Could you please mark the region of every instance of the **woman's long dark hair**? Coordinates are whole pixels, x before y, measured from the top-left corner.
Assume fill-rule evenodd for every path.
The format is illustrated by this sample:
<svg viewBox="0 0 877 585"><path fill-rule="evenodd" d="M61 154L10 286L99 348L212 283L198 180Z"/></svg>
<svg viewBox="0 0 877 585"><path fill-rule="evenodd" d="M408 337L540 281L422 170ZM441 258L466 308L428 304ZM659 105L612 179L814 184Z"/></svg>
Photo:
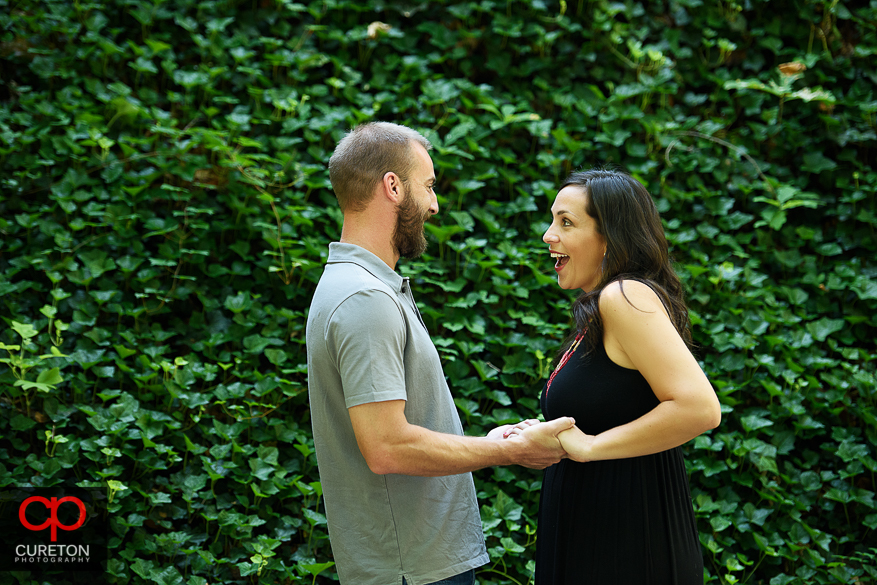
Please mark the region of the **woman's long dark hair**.
<svg viewBox="0 0 877 585"><path fill-rule="evenodd" d="M604 237L607 246L600 280L593 290L581 293L572 305L571 310L576 330L566 339L554 362L570 347L577 333L588 329L583 341L588 354L602 341L603 327L598 305L601 291L612 282L619 281L623 293L623 280L639 280L650 286L663 302L677 331L688 346L692 345L689 317L681 282L672 267L668 251L668 245L657 209L650 195L644 186L626 173L616 170L591 170L572 173L560 187L577 186L586 193L585 212L595 220L598 232Z"/></svg>

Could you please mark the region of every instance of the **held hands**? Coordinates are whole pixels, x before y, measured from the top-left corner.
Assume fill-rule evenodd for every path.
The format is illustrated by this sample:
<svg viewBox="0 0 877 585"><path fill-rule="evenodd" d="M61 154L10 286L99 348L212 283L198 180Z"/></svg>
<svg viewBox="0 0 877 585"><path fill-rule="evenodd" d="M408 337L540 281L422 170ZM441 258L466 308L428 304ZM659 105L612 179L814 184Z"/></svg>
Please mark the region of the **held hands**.
<svg viewBox="0 0 877 585"><path fill-rule="evenodd" d="M506 425L493 430L488 434L488 438L505 438L520 445L515 462L525 467L536 469L543 469L558 462L568 455L558 439L558 435L573 428L575 421L567 416L544 423L530 419L514 425Z"/></svg>
<svg viewBox="0 0 877 585"><path fill-rule="evenodd" d="M562 458L569 458L578 462L587 462L593 460L591 450L595 436L587 435L574 425L564 426L557 432L553 436L560 444L564 452ZM508 425L494 429L492 433L502 431L503 438L510 438L518 436L522 436L526 433L533 433L537 427L554 424L559 420L573 420L571 419L558 419L545 423L531 418L520 422L515 425ZM543 435L550 435L554 429L545 428Z"/></svg>

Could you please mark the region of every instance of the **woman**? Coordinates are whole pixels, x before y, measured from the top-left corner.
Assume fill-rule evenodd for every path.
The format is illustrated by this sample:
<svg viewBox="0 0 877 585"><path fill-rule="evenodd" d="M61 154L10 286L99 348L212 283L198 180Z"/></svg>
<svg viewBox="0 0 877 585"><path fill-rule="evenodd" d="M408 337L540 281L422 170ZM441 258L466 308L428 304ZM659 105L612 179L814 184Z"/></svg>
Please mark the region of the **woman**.
<svg viewBox="0 0 877 585"><path fill-rule="evenodd" d="M594 170L570 175L551 206L552 222L542 239L549 246L561 288L583 290L571 307L576 328L559 351L556 366L542 394L541 405L545 420L571 415L577 426L557 435L569 458L545 470L538 520L536 585L606 585L703 584L703 560L680 445L720 424L720 406L712 387L690 351L689 319L681 285L671 266L660 217L647 190L630 176L616 171ZM536 421L525 421L509 432L516 433Z"/></svg>

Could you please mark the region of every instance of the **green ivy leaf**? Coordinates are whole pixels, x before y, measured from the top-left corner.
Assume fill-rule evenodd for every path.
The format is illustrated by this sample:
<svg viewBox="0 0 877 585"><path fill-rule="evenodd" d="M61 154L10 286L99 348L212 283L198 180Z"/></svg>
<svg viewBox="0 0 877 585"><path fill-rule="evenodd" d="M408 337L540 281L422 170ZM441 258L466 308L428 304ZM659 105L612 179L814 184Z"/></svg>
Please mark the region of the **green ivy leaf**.
<svg viewBox="0 0 877 585"><path fill-rule="evenodd" d="M304 517L312 526L316 526L325 525L327 521L325 515L322 514L309 509L303 509L302 512Z"/></svg>
<svg viewBox="0 0 877 585"><path fill-rule="evenodd" d="M130 566L135 573L145 579L151 579L151 574L155 565L153 561L149 560L145 560L142 558L137 558Z"/></svg>
<svg viewBox="0 0 877 585"><path fill-rule="evenodd" d="M854 443L850 441L844 441L839 446L837 450L837 454L843 461L848 462L855 460L863 460L871 454L868 446L860 443Z"/></svg>
<svg viewBox="0 0 877 585"><path fill-rule="evenodd" d="M823 317L817 321L807 323L806 328L817 341L823 342L831 335L841 330L845 327L846 323L844 319L832 319Z"/></svg>
<svg viewBox="0 0 877 585"><path fill-rule="evenodd" d="M278 366L282 364L287 361L288 357L284 351L279 349L269 348L270 349L265 349L264 353L267 359L273 364Z"/></svg>
<svg viewBox="0 0 877 585"><path fill-rule="evenodd" d="M152 582L158 585L184 585L183 577L175 567L170 566L159 569L154 569L149 572L148 579Z"/></svg>
<svg viewBox="0 0 877 585"><path fill-rule="evenodd" d="M225 300L224 305L227 309L237 314L249 309L252 305L252 300L247 292L240 292L233 296L227 296Z"/></svg>
<svg viewBox="0 0 877 585"><path fill-rule="evenodd" d="M335 565L335 562L327 562L325 563L299 563L297 566L301 568L311 575L315 577L327 569Z"/></svg>
<svg viewBox="0 0 877 585"><path fill-rule="evenodd" d="M11 423L11 428L15 431L26 431L34 427L37 423L33 420L27 417L20 414L17 414L12 418Z"/></svg>
<svg viewBox="0 0 877 585"><path fill-rule="evenodd" d="M31 324L20 323L13 320L11 323L13 330L20 335L23 339L28 340L34 337L38 334L38 330L34 328Z"/></svg>
<svg viewBox="0 0 877 585"><path fill-rule="evenodd" d="M45 370L40 373L37 379L37 383L52 386L59 384L63 382L63 378L61 377L59 368L56 367L49 370Z"/></svg>
<svg viewBox="0 0 877 585"><path fill-rule="evenodd" d="M521 554L527 551L524 547L517 543L509 537L505 537L500 539L500 543L507 552L514 554Z"/></svg>

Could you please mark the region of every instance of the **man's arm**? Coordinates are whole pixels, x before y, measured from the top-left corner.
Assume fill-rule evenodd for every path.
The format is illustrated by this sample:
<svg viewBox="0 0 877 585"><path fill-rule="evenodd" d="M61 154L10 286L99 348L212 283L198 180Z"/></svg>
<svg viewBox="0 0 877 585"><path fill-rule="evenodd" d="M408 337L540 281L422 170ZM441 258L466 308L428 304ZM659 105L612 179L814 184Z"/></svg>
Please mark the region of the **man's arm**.
<svg viewBox="0 0 877 585"><path fill-rule="evenodd" d="M359 448L371 470L378 474L401 474L419 476L437 476L459 474L490 466L518 464L529 468L542 469L560 461L565 454L556 435L572 427L575 420L565 417L534 426L509 439L460 436L436 432L409 423L404 413L405 400L365 403L348 409Z"/></svg>

